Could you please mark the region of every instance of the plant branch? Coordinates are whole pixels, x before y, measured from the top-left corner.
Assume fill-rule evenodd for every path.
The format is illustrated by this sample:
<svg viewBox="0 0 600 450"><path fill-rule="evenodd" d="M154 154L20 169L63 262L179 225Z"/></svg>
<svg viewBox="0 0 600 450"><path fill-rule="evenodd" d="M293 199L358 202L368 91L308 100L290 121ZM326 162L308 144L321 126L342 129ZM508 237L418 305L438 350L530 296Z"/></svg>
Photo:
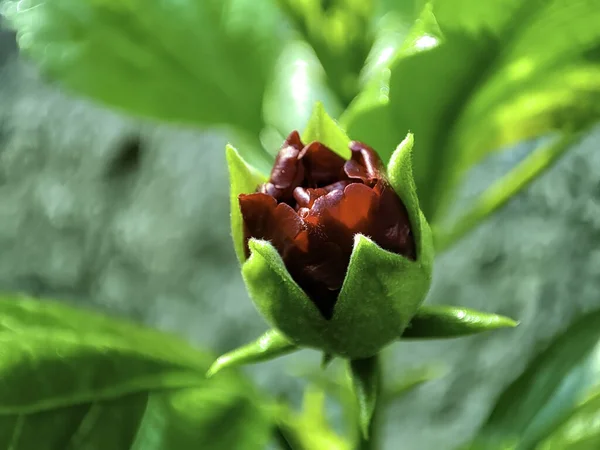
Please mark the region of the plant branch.
<svg viewBox="0 0 600 450"><path fill-rule="evenodd" d="M380 354L377 358L377 372L376 370L377 378L377 401L374 408L369 428L369 437L365 439L362 434L359 420L357 420L356 425L358 429L357 435L358 439L356 450L377 450L380 446L380 437L382 413L382 396L381 396L383 384L382 356Z"/></svg>

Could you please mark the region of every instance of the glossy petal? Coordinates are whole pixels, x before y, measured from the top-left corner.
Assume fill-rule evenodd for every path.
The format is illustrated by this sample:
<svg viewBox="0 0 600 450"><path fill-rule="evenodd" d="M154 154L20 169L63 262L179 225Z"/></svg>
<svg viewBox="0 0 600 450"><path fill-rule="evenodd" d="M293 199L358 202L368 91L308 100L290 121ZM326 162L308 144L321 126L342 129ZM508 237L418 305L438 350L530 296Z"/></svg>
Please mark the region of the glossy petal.
<svg viewBox="0 0 600 450"><path fill-rule="evenodd" d="M240 194L239 199L239 206L244 222L245 257L249 257L249 249L246 242L252 237L259 239L266 239L272 242L284 258L296 245L295 239L304 228L303 222L293 209L285 203L278 204L275 198L266 194L256 193L254 194Z"/></svg>
<svg viewBox="0 0 600 450"><path fill-rule="evenodd" d="M353 141L348 145L353 155L344 168L346 173L350 178L357 178L362 179L365 184L372 185L374 180L385 179L385 167L378 154L370 147L360 142Z"/></svg>
<svg viewBox="0 0 600 450"><path fill-rule="evenodd" d="M287 138L277 156L268 182L261 187L261 192L272 196L279 201L290 203L293 199L293 192L295 188L301 185L305 175L303 165L298 161L298 157L304 146L297 131L293 131Z"/></svg>
<svg viewBox="0 0 600 450"><path fill-rule="evenodd" d="M345 162L343 158L321 143L314 141L305 147L300 154L302 164L306 173L303 185L311 188L323 187L341 180L345 176L343 171Z"/></svg>

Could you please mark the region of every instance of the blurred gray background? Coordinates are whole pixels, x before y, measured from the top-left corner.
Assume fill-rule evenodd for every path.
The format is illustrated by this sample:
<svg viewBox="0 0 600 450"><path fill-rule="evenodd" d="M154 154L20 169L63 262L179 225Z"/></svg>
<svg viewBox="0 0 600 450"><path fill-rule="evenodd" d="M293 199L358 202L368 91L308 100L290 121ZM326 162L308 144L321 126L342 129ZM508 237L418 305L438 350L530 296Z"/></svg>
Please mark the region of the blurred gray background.
<svg viewBox="0 0 600 450"><path fill-rule="evenodd" d="M136 121L70 95L42 81L33 66L17 57L13 34L0 31L0 290L22 292L67 301L124 316L180 335L215 352L226 351L259 335L266 327L245 293L230 241L228 218L228 184L223 148L229 137L215 130L186 130ZM469 438L485 418L499 392L520 373L534 354L580 313L600 307L600 151L600 130L597 130L540 179L448 253L439 256L435 269L435 283L428 302L461 305L513 316L522 322L518 328L453 341L397 344L388 350L387 376L391 379L426 363L448 364L446 376L428 383L394 404L386 419L385 448L411 450L449 449ZM286 393L297 399L304 382L289 373L302 364L318 371L319 353L307 351L244 370L273 395ZM527 148L488 161L473 171L462 194L466 199L508 169ZM140 134L144 144L140 153L123 152L123 142Z"/></svg>

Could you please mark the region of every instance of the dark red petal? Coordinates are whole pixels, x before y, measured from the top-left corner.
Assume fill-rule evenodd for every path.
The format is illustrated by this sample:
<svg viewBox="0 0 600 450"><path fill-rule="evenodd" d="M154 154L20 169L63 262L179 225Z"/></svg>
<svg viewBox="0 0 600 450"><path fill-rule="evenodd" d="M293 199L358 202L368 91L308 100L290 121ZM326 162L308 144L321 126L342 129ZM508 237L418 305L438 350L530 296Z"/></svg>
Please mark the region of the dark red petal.
<svg viewBox="0 0 600 450"><path fill-rule="evenodd" d="M351 160L347 161L344 167L344 170L347 176L354 179L361 179L365 184L374 185L373 181L385 178L385 167L378 154L370 147L358 141L352 141L349 145L352 155Z"/></svg>
<svg viewBox="0 0 600 450"><path fill-rule="evenodd" d="M304 174L303 171L303 167L298 160L299 151L290 145L281 149L276 158L274 166L271 172L270 181L272 183L279 189L286 189L295 184L299 184L302 180Z"/></svg>
<svg viewBox="0 0 600 450"><path fill-rule="evenodd" d="M291 146L300 151L304 148L304 144L302 142L299 134L298 131L294 130L288 136L284 142L282 148L287 146Z"/></svg>
<svg viewBox="0 0 600 450"><path fill-rule="evenodd" d="M368 220L377 198L376 194L367 186L360 184L350 184L343 190L335 190L328 194L317 199L304 219L307 230L308 245L311 259L311 263L307 265L305 273L310 273L310 278L323 289L334 290L339 290L343 283L353 247L354 234L365 232L368 228Z"/></svg>
<svg viewBox="0 0 600 450"><path fill-rule="evenodd" d="M306 189L301 187L296 188L294 191L294 198L297 203L297 209L304 208L311 208L316 200L321 197L327 194L336 188L334 185L330 185L323 188L312 189L310 188Z"/></svg>
<svg viewBox="0 0 600 450"><path fill-rule="evenodd" d="M284 203L278 204L274 198L266 194L260 193L253 194L242 194L238 197L244 225L245 249L247 258L249 255L249 250L246 242L251 238L270 240L284 259L291 247L296 246L295 237L305 228L302 220L290 206Z"/></svg>
<svg viewBox="0 0 600 450"><path fill-rule="evenodd" d="M302 150L300 138L297 132L293 132L288 138L279 152L277 156L268 182L261 186L260 192L274 197L281 202L291 203L293 200L293 191L295 187L300 186L304 178L304 167L298 160L299 153Z"/></svg>
<svg viewBox="0 0 600 450"><path fill-rule="evenodd" d="M381 193L378 196L377 206L374 210L374 214L370 221L369 234L376 243L383 248L389 251L400 254L414 260L416 256L414 237L411 231L410 222L407 210L397 195L389 185L385 182L377 182L375 190Z"/></svg>
<svg viewBox="0 0 600 450"><path fill-rule="evenodd" d="M353 234L364 231L366 223L370 220L371 213L377 205L378 197L372 189L365 185L357 183L353 183L345 187L343 191L339 190L335 190L328 194L316 200L310 213L309 217L317 218L322 227L328 227L331 221L336 221Z"/></svg>
<svg viewBox="0 0 600 450"><path fill-rule="evenodd" d="M304 147L299 156L305 170L305 181L302 187L309 187L313 188L322 187L345 178L343 170L345 160L340 156L324 145L318 142L313 142Z"/></svg>

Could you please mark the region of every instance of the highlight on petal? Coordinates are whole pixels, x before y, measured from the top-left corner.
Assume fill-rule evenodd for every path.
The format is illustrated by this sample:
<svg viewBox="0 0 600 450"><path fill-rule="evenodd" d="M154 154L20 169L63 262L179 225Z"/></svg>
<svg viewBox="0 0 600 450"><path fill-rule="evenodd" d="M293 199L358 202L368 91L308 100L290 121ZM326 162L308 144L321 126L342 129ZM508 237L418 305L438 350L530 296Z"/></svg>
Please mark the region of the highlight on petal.
<svg viewBox="0 0 600 450"><path fill-rule="evenodd" d="M248 241L251 237L270 240L280 253L284 256L296 246L295 239L304 228L302 220L290 206L285 203L278 204L272 196L260 193L255 194L243 194L239 196L239 207L244 223L244 248L245 256L249 257Z"/></svg>
<svg viewBox="0 0 600 450"><path fill-rule="evenodd" d="M334 183L340 180L343 175L343 169L346 162L343 158L321 143L314 140L306 146L298 156L306 172L305 177L305 186L314 188L321 187Z"/></svg>
<svg viewBox="0 0 600 450"><path fill-rule="evenodd" d="M277 156L269 178L269 182L265 183L261 188L261 192L272 196L279 201L288 203L292 201L293 193L294 189L300 185L305 177L303 164L299 160L299 155L304 146L300 139L298 132L294 131L287 138Z"/></svg>
<svg viewBox="0 0 600 450"><path fill-rule="evenodd" d="M401 335L401 339L432 339L455 338L503 328L517 327L518 322L504 316L477 311L465 308L448 306L421 306Z"/></svg>
<svg viewBox="0 0 600 450"><path fill-rule="evenodd" d="M219 357L210 367L206 375L207 377L211 377L223 369L270 360L297 350L297 346L291 342L288 338L276 330L269 330L255 341L225 354Z"/></svg>
<svg viewBox="0 0 600 450"><path fill-rule="evenodd" d="M384 179L385 177L385 166L377 153L370 147L363 143L356 141L351 141L349 147L352 153L351 160L348 161L348 165L346 171L347 175L352 178L361 178L366 183L373 180ZM356 171L358 165L362 170Z"/></svg>

